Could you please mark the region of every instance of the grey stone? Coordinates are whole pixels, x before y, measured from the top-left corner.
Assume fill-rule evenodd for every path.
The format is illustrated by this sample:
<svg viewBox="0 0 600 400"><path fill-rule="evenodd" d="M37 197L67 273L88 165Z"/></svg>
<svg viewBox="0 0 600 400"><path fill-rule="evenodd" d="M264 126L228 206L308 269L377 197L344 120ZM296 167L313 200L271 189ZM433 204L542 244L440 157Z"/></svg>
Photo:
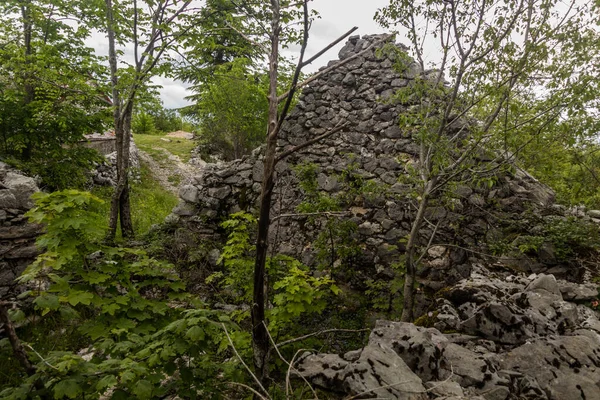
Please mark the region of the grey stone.
<svg viewBox="0 0 600 400"><path fill-rule="evenodd" d="M600 376L599 372L600 358L600 342L596 341L584 336L563 336L556 339L541 339L523 345L503 355L500 361L501 369L516 370L534 379L543 391L547 393L549 399L557 400L594 399L599 398Z"/></svg>
<svg viewBox="0 0 600 400"><path fill-rule="evenodd" d="M541 274L536 278L527 286L526 290L531 291L543 290L550 293L561 296L561 292L556 280L556 279L553 275L549 275Z"/></svg>
<svg viewBox="0 0 600 400"><path fill-rule="evenodd" d="M586 214L592 218L600 219L600 210L588 210Z"/></svg>
<svg viewBox="0 0 600 400"><path fill-rule="evenodd" d="M262 182L264 174L264 166L263 162L259 161L257 161L254 165L252 171L252 176L254 181L257 182Z"/></svg>
<svg viewBox="0 0 600 400"><path fill-rule="evenodd" d="M343 372L345 379L344 386L349 394L355 395L367 392L377 398L384 398L414 400L427 400L426 390L421 380L392 349L381 344L369 344L362 352L358 360L345 367Z"/></svg>
<svg viewBox="0 0 600 400"><path fill-rule="evenodd" d="M197 201L198 197L198 188L192 185L183 185L179 190L179 197L184 200L190 203L194 203Z"/></svg>
<svg viewBox="0 0 600 400"><path fill-rule="evenodd" d="M464 394L462 387L456 382L450 381L436 382L438 381L430 381L425 383L425 387L427 388L429 392L436 396L442 397L445 396L463 396Z"/></svg>
<svg viewBox="0 0 600 400"><path fill-rule="evenodd" d="M382 133L384 137L392 139L397 139L402 137L402 132L399 126L393 125L392 126L383 131Z"/></svg>
<svg viewBox="0 0 600 400"><path fill-rule="evenodd" d="M381 232L381 226L375 223L369 222L364 222L364 223L358 226L358 231L361 235L370 236L371 236L377 233Z"/></svg>
<svg viewBox="0 0 600 400"><path fill-rule="evenodd" d="M21 205L20 204L14 194L9 190L4 189L6 190L0 190L0 207L5 208L17 208Z"/></svg>
<svg viewBox="0 0 600 400"><path fill-rule="evenodd" d="M19 201L25 201L29 200L29 196L39 190L36 183L34 179L14 172L7 172L5 176L3 184L13 192Z"/></svg>
<svg viewBox="0 0 600 400"><path fill-rule="evenodd" d="M197 214L197 210L194 205L191 204L186 202L180 202L173 210L173 214L180 216L190 216L195 215Z"/></svg>
<svg viewBox="0 0 600 400"><path fill-rule="evenodd" d="M231 188L228 186L221 186L223 187L213 188L209 189L208 192L209 196L217 199L222 200L228 197L232 192Z"/></svg>
<svg viewBox="0 0 600 400"><path fill-rule="evenodd" d="M356 83L356 79L353 73L349 72L344 78L341 83L345 86L354 86Z"/></svg>
<svg viewBox="0 0 600 400"><path fill-rule="evenodd" d="M567 301L571 301L584 302L591 301L597 298L599 290L598 285L590 283L584 284L579 284L563 281L557 283L561 294L563 299Z"/></svg>

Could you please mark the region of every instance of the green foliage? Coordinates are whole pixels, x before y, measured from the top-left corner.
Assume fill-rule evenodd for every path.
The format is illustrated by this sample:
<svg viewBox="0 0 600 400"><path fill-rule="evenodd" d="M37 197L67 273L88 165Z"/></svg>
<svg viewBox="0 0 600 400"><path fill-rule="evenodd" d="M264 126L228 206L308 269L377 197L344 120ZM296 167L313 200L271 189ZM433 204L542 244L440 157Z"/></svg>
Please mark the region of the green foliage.
<svg viewBox="0 0 600 400"><path fill-rule="evenodd" d="M0 12L6 16L0 30L0 88L0 155L29 163L31 170L38 163L41 177L48 179L47 185L53 188L72 187L65 184L66 172L60 164L67 164L74 160L81 167L81 157L75 152L64 149L82 140L85 133L102 132L109 115L104 98L102 84L105 68L92 49L85 46L85 39L89 33L85 24L72 24L65 22L82 12L83 5L70 2L34 0L26 2L7 0L0 5ZM42 173L47 166L52 171L46 174ZM22 37L31 38L28 42L23 42Z"/></svg>
<svg viewBox="0 0 600 400"><path fill-rule="evenodd" d="M170 265L148 257L144 250L108 247L98 242L105 234L102 217L95 212L101 201L88 193L73 191L65 191L49 194L35 194L37 206L27 214L32 221L46 225L46 232L38 239L38 245L46 251L18 279L23 283L41 280L49 282L46 290L33 290L25 294L33 296L35 309L43 316L60 316L63 324L76 326L88 343L87 354L77 353L79 348L49 350L36 366L36 374L23 380L19 387L6 389L0 392L0 399L24 399L36 380L40 379L55 398L98 398L111 389L113 399L130 398L150 399L174 393L190 398L211 398L218 373L235 373L235 364L222 363L229 341L223 336L223 326L227 326L241 350L247 347L248 337L236 332L236 328L225 316L202 308L186 309L191 304L202 305L184 292L184 285Z"/></svg>
<svg viewBox="0 0 600 400"><path fill-rule="evenodd" d="M544 228L543 236L553 244L555 249L557 258L564 261L576 255L588 253L592 250L598 250L600 247L600 233L597 225L591 222L582 221L572 217L565 219L557 219L546 225Z"/></svg>
<svg viewBox="0 0 600 400"><path fill-rule="evenodd" d="M508 233L503 237L489 244L490 251L496 255L505 255L512 251L531 256L537 255L540 249L546 244L550 245L557 261L568 263L578 256L587 254L600 249L600 232L597 225L591 222L580 220L574 217L563 218L561 217L541 219L534 216L524 218L521 226L520 220L513 226L508 227ZM536 233L515 236L514 230L528 232L532 231L531 226L532 220L536 222L536 227L532 230Z"/></svg>
<svg viewBox="0 0 600 400"><path fill-rule="evenodd" d="M268 84L266 74L253 71L247 60L239 59L235 61L217 69L211 80L202 86L198 96L198 102L195 109L195 116L200 123L200 149L207 157L211 154L219 154L227 160L239 158L264 142L267 122L268 106L267 96Z"/></svg>
<svg viewBox="0 0 600 400"><path fill-rule="evenodd" d="M268 258L267 265L268 282L273 282L272 288L273 308L267 311L269 322L269 328L274 335L289 327L301 316L308 314L318 314L323 311L329 294L337 295L340 291L329 276L314 277L310 274L308 268L293 258L281 255ZM224 272L213 273L207 280L208 283L218 283L225 289L231 292L236 302L249 304L252 300L253 289L252 280L248 278L253 276L254 264L254 258L252 253L255 247L251 241L253 231L256 227L256 219L248 213L240 212L230 215L229 219L223 222L221 226L229 231L228 240L222 251L220 260L225 268ZM247 317L247 313L241 313L240 318Z"/></svg>
<svg viewBox="0 0 600 400"><path fill-rule="evenodd" d="M27 161L12 157L9 157L6 161L13 166L31 176L36 176L40 178L42 188L47 190L82 189L89 185L90 175L90 171L95 167L94 162L101 163L103 160L102 156L95 150L78 145L66 148L57 148L43 156L36 157Z"/></svg>
<svg viewBox="0 0 600 400"><path fill-rule="evenodd" d="M275 332L279 332L281 327L294 321L304 314L320 314L324 310L328 303L328 294L338 295L340 291L329 276L315 277L310 275L307 267L303 265L298 261L289 257L279 256L275 262L281 266L286 268L282 278L276 281L273 286L275 293L273 297L273 302L274 306L268 314L271 321L270 328Z"/></svg>
<svg viewBox="0 0 600 400"><path fill-rule="evenodd" d="M235 293L235 297L244 302L251 303L252 299L252 280L247 278L252 276L254 268L254 260L251 255L254 247L251 241L252 234L256 227L257 220L250 214L243 212L239 212L230 215L228 220L225 221L220 225L229 232L227 243L223 248L219 261L225 268L226 274L220 273L216 273L207 279L207 284L217 280Z"/></svg>
<svg viewBox="0 0 600 400"><path fill-rule="evenodd" d="M156 133L156 129L153 116L144 112L142 112L135 115L133 119L132 125L132 129L135 134L148 134L148 135Z"/></svg>
<svg viewBox="0 0 600 400"><path fill-rule="evenodd" d="M394 275L393 279L375 279L371 278L366 281L367 290L365 290L365 294L369 300L372 308L376 310L388 313L392 313L392 316L399 316L402 311L402 299L403 301L402 291L404 286L405 266L404 261L402 260L391 265Z"/></svg>

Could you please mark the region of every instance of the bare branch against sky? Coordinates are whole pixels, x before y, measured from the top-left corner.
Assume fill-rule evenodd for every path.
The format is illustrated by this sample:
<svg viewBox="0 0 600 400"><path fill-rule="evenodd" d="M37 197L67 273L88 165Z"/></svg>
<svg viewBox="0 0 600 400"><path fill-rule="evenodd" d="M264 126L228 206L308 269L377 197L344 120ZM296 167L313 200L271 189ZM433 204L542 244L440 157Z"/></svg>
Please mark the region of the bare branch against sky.
<svg viewBox="0 0 600 400"><path fill-rule="evenodd" d="M316 10L320 13L321 18L313 23L310 33L311 37L307 51L308 56L318 51L338 37L353 26L359 26L357 33L361 35L385 32L373 19L375 12L388 4L388 0L315 0L310 3L310 7ZM190 104L183 98L189 95L184 85L171 79L158 77L153 82L162 86L161 97L166 108L177 108ZM313 72L332 59L336 59L338 51L343 46L343 42L332 49L317 62L307 67L305 72ZM292 48L288 50L292 55L296 49Z"/></svg>

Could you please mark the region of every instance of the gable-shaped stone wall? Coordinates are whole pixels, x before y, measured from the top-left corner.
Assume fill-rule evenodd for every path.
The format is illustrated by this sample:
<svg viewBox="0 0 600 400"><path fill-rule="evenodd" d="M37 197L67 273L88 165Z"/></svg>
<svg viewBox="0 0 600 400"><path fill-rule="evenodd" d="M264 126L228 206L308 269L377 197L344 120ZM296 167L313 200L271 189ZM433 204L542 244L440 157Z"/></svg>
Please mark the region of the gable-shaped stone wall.
<svg viewBox="0 0 600 400"><path fill-rule="evenodd" d="M360 282L378 275L390 274L390 266L398 260L403 248L402 240L409 232L416 205L412 197L412 187L402 182L412 164L417 163L418 145L399 125L399 118L408 105L389 100L397 89L411 85L416 76L428 76L436 71L420 71L415 62L402 75L395 70L393 59L376 49L383 47L382 36L352 37L340 52L340 60L330 62L328 67L339 64L338 68L322 74L303 89L296 106L285 122L279 141L280 150L284 151L322 134L339 125L346 125L343 130L291 156L279 163L272 214L271 244L276 252L294 256L311 266L319 264L331 267L347 264L355 271L354 280ZM438 246L425 257L420 281L435 290L469 275L474 253L464 250L475 248L496 234L503 220L519 219L525 210L530 209L561 213L558 207L552 208L554 193L523 171L516 169L516 173L499 175L493 188L462 185L456 187L449 203L433 203L427 213L427 222L422 232L425 243L435 228L436 238L433 244L451 244L451 246ZM218 232L218 223L230 213L242 210L255 212L262 179L262 147L250 155L228 163L208 165L188 184L180 188L180 203L167 220L181 222L195 230L208 234ZM295 166L312 162L316 168L318 187L321 192L339 200L340 209L337 213L314 216L298 215L297 206L307 198L299 184ZM330 219L349 221L357 228L343 240L337 232L331 232L331 254L325 256L315 243ZM351 240L355 250L351 257L343 257L334 250L344 240ZM355 191L357 182L370 188L367 192ZM529 269L534 270L544 267L533 263Z"/></svg>

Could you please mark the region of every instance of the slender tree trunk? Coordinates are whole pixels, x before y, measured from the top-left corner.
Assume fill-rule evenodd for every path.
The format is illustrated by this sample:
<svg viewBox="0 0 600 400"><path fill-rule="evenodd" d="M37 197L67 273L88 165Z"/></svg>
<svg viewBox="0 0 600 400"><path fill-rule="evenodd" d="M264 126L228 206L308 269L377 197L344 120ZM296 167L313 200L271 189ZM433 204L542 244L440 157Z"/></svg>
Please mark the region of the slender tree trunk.
<svg viewBox="0 0 600 400"><path fill-rule="evenodd" d="M114 19L112 11L112 0L105 0L106 6L107 30L109 45L109 61L111 73L111 79L113 103L113 116L115 129L117 162L117 184L111 200L111 206L109 222L109 230L107 236L107 241L114 241L116 235L118 222L120 224L123 238L131 238L134 234L130 210L128 177L129 163L129 151L131 136L131 118L133 110L133 106L132 102L128 102L124 109L122 103L118 86L118 78L117 73L118 69L116 51L115 40Z"/></svg>
<svg viewBox="0 0 600 400"><path fill-rule="evenodd" d="M269 63L269 76L270 80L269 99L269 114L266 151L264 161L264 169L260 205L256 251L256 256L254 273L252 318L253 328L253 347L255 372L264 387L268 387L269 339L265 321L265 278L270 222L270 214L274 185L274 180L278 131L278 100L277 91L278 69L278 51L280 27L279 0L271 0L273 13L272 24L271 51Z"/></svg>
<svg viewBox="0 0 600 400"><path fill-rule="evenodd" d="M24 78L24 89L25 93L24 102L24 107L28 113L27 107L35 100L35 90L31 82L31 72L29 69L31 62L31 56L33 55L32 42L32 31L31 8L30 0L26 0L21 5L21 12L23 20L23 29L24 51L26 70ZM26 131L24 142L24 147L21 153L22 158L26 161L30 161L32 154L32 150L33 144L31 140L31 134L25 126L24 128Z"/></svg>
<svg viewBox="0 0 600 400"><path fill-rule="evenodd" d="M418 243L420 230L425 218L425 212L428 206L431 193L437 182L437 178L433 178L428 181L424 189L416 216L413 222L406 249L406 259L405 263L406 267L403 295L403 308L401 317L401 321L406 322L412 322L414 318L415 286L416 282L417 262L417 256L416 247Z"/></svg>

